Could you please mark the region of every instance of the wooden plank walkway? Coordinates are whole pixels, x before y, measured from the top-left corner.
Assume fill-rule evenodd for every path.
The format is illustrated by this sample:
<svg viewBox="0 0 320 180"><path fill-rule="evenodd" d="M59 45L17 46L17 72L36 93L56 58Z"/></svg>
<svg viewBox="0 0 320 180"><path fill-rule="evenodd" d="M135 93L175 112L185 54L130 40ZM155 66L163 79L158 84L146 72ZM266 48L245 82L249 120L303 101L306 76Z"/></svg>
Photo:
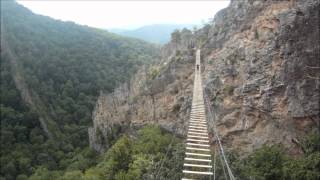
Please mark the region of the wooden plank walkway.
<svg viewBox="0 0 320 180"><path fill-rule="evenodd" d="M212 164L210 147L208 134L207 127L207 123L205 109L203 94L201 75L200 50L197 50L196 55L195 73L193 94L192 107L189 123L188 130L186 146L184 164L183 172L184 176L181 180L192 179L199 179L205 176L209 176L213 175L212 170Z"/></svg>

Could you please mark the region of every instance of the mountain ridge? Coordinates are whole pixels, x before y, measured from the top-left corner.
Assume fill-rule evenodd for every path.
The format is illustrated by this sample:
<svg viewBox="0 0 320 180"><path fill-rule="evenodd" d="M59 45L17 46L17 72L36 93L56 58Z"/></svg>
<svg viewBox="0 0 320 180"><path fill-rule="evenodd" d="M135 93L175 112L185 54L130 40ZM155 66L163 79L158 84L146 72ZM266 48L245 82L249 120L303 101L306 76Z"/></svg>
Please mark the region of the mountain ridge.
<svg viewBox="0 0 320 180"><path fill-rule="evenodd" d="M108 29L108 31L124 36L136 38L144 40L148 42L164 45L162 44L169 42L171 33L176 30L180 30L184 28L191 29L197 25L189 24L153 24L151 25L147 25L134 29L127 30L125 29Z"/></svg>

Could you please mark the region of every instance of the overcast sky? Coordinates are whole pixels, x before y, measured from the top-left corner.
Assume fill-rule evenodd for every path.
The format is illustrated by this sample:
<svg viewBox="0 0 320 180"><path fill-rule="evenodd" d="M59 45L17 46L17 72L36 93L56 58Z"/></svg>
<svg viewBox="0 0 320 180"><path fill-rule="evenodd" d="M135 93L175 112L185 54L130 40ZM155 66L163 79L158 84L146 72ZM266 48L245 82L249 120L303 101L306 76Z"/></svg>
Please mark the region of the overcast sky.
<svg viewBox="0 0 320 180"><path fill-rule="evenodd" d="M105 1L76 1L72 0L66 1L55 1L51 0L47 1L31 0L23 0L18 2L38 14L49 16L53 18L68 21L73 21L79 24L86 25L94 27L107 29L114 28L130 29L152 24L200 24L208 21L208 19L213 18L216 12L228 6L230 0L192 1L132 1Z"/></svg>

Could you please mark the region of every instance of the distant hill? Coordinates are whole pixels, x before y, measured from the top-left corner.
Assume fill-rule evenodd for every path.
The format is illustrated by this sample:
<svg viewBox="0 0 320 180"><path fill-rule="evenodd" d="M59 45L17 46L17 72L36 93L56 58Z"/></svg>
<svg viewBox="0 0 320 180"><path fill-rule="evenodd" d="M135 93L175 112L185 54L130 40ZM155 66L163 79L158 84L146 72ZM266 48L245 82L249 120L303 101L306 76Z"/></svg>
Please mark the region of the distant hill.
<svg viewBox="0 0 320 180"><path fill-rule="evenodd" d="M178 25L172 24L157 24L153 25L149 25L141 27L137 29L132 30L118 29L109 29L109 31L120 35L137 38L150 42L160 44L164 44L168 42L169 42L171 33L175 30L178 29L182 29L184 28L191 29L196 25L188 24L182 24Z"/></svg>

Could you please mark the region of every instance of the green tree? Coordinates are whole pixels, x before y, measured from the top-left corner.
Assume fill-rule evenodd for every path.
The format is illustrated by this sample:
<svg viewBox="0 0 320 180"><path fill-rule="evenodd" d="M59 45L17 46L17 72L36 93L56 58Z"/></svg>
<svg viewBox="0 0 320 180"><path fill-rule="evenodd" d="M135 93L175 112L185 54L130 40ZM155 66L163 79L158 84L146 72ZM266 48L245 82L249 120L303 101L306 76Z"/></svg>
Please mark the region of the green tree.
<svg viewBox="0 0 320 180"><path fill-rule="evenodd" d="M81 171L67 171L63 176L61 179L62 180L81 180L83 179L83 175Z"/></svg>
<svg viewBox="0 0 320 180"><path fill-rule="evenodd" d="M55 180L60 178L61 176L59 172L55 171L50 171L46 168L42 167L38 167L40 168L37 168L35 172L29 179L32 180Z"/></svg>

